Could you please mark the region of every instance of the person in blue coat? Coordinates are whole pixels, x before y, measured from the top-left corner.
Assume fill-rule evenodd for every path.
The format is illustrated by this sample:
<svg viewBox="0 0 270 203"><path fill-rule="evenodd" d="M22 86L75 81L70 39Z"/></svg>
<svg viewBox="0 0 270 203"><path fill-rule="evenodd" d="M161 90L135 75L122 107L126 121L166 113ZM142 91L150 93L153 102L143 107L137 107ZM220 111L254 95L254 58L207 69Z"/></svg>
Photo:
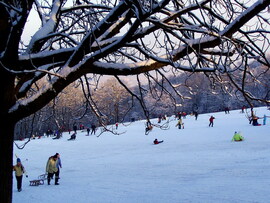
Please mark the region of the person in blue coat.
<svg viewBox="0 0 270 203"><path fill-rule="evenodd" d="M54 155L58 157L57 158L56 166L58 169L58 170L55 174L55 179L56 177L59 181L60 178L59 176L60 174L60 168L62 168L62 165L60 155L61 154L57 153ZM58 181L57 184L59 184Z"/></svg>

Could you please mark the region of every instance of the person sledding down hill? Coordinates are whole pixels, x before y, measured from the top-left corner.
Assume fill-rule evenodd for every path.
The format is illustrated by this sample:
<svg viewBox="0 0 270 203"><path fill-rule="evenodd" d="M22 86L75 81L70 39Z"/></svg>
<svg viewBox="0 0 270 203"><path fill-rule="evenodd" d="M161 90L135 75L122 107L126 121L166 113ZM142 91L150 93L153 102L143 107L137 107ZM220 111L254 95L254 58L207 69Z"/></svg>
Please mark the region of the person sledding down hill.
<svg viewBox="0 0 270 203"><path fill-rule="evenodd" d="M163 142L163 140L159 141L156 139L152 142L155 144L158 144Z"/></svg>
<svg viewBox="0 0 270 203"><path fill-rule="evenodd" d="M254 115L252 117L252 125L255 126L260 126L262 125L258 123L258 119L260 119L260 118Z"/></svg>
<svg viewBox="0 0 270 203"><path fill-rule="evenodd" d="M69 142L71 140L75 140L76 138L76 133L73 133L69 139L68 138Z"/></svg>
<svg viewBox="0 0 270 203"><path fill-rule="evenodd" d="M234 137L233 135L232 141L236 141L237 142L245 140L244 139L244 138L241 134L240 132L235 132Z"/></svg>

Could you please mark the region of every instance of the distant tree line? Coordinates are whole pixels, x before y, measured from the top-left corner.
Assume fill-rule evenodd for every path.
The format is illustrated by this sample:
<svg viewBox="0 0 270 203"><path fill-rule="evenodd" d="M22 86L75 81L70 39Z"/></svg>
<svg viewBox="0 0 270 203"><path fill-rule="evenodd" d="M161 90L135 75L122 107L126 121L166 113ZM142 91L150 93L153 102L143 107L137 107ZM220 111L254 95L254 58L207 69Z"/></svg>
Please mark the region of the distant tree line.
<svg viewBox="0 0 270 203"><path fill-rule="evenodd" d="M229 79L224 76L219 81L215 81L211 74L203 73L189 73L183 72L177 77L169 77L169 81L159 80L148 81L140 87L136 86L130 88L134 94L133 96L119 84L116 79L111 78L104 82L100 82L97 86L92 86L92 97L97 109L91 109L87 101L87 97L79 86L83 85L84 81L77 81L69 86L57 97L45 107L41 110L17 123L15 134L15 139L28 138L32 136L42 136L49 129L54 131L59 130L65 131L72 130L73 125L81 125L86 128L94 124L99 126L99 119L94 112L98 109L104 122L109 125L118 122L130 122L136 120L145 119L145 112L138 100L133 97L135 95L140 97L148 111L150 118L155 118L161 115L173 115L180 111L191 113L195 111L202 113L223 111L227 106L230 110L239 109L243 106L250 106L245 100L240 91L230 84ZM255 62L250 65L251 69L254 67L253 76L246 79L246 90L257 97L263 95L267 95L269 101L270 93L270 73L266 71L268 68ZM253 105L257 106L266 105L254 100ZM260 81L255 84L252 78L256 78ZM181 84L176 87L172 84Z"/></svg>

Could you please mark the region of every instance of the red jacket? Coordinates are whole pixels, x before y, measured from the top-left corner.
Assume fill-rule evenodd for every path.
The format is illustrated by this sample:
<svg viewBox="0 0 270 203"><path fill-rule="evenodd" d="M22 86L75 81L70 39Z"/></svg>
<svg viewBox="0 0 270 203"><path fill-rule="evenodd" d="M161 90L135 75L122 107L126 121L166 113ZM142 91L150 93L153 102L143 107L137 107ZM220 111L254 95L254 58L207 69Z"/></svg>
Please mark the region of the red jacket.
<svg viewBox="0 0 270 203"><path fill-rule="evenodd" d="M209 120L210 122L214 122L212 121L216 118L212 116L211 116Z"/></svg>

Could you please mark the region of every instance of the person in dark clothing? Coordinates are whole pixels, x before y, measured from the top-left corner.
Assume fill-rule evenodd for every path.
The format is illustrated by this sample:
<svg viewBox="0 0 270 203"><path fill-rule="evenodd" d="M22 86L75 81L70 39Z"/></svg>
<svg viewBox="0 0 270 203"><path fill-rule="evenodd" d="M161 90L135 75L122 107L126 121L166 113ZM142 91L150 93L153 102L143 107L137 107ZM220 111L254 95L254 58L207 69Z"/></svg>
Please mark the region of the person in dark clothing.
<svg viewBox="0 0 270 203"><path fill-rule="evenodd" d="M94 136L96 132L96 128L95 124L92 124L91 127L91 136L94 132Z"/></svg>
<svg viewBox="0 0 270 203"><path fill-rule="evenodd" d="M90 130L90 128L87 128L87 136L89 136Z"/></svg>
<svg viewBox="0 0 270 203"><path fill-rule="evenodd" d="M77 128L77 126L75 124L73 127L73 130L76 134Z"/></svg>
<svg viewBox="0 0 270 203"><path fill-rule="evenodd" d="M75 140L76 138L76 133L73 133L69 139L67 140Z"/></svg>
<svg viewBox="0 0 270 203"><path fill-rule="evenodd" d="M146 123L145 134L148 134L153 128L153 127L150 121L148 120Z"/></svg>
<svg viewBox="0 0 270 203"><path fill-rule="evenodd" d="M258 119L260 118L254 115L252 118L252 125L255 126L259 126L262 125L258 123Z"/></svg>
<svg viewBox="0 0 270 203"><path fill-rule="evenodd" d="M163 142L163 140L159 141L157 140L159 139L155 139L153 142L154 144L158 144Z"/></svg>
<svg viewBox="0 0 270 203"><path fill-rule="evenodd" d="M230 107L225 107L225 114L229 114L230 113L229 108Z"/></svg>
<svg viewBox="0 0 270 203"><path fill-rule="evenodd" d="M158 118L158 123L161 123L162 118L161 114Z"/></svg>
<svg viewBox="0 0 270 203"><path fill-rule="evenodd" d="M55 137L52 139L60 139L61 135L60 129L59 131L58 129L55 133Z"/></svg>
<svg viewBox="0 0 270 203"><path fill-rule="evenodd" d="M198 112L196 111L194 112L195 120L197 120L198 116Z"/></svg>

